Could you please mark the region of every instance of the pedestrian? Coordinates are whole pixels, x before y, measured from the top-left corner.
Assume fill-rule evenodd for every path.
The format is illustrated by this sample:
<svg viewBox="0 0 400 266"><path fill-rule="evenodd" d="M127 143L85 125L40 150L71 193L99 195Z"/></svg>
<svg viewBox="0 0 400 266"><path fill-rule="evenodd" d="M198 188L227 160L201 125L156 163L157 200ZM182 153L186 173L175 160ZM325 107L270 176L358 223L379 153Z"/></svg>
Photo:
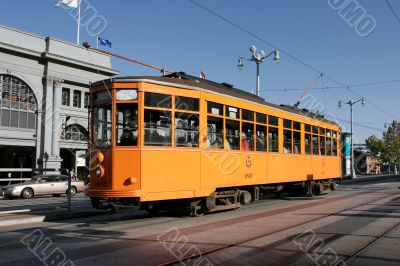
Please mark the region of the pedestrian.
<svg viewBox="0 0 400 266"><path fill-rule="evenodd" d="M69 176L72 181L77 181L77 177L73 170L71 169L69 172Z"/></svg>

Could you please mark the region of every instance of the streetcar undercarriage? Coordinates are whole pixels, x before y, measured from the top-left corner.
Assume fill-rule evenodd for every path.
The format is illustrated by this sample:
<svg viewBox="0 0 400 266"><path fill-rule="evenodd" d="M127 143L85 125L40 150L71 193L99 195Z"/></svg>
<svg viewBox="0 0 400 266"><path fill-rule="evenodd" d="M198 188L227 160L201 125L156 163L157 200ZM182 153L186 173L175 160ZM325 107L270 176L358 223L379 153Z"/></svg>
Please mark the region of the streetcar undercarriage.
<svg viewBox="0 0 400 266"><path fill-rule="evenodd" d="M167 200L148 202L140 202L140 198L113 198L103 199L91 197L91 201L94 208L108 210L114 210L125 207L138 207L154 215L160 212L166 212L189 216L202 216L203 214L225 210L239 209L243 204L244 206L260 199L260 197L273 194L277 197L281 197L285 194L312 197L327 193L335 189L336 185L334 178L333 179L317 180L291 183L264 185L259 185L231 188L224 188L218 189L213 193L207 197Z"/></svg>

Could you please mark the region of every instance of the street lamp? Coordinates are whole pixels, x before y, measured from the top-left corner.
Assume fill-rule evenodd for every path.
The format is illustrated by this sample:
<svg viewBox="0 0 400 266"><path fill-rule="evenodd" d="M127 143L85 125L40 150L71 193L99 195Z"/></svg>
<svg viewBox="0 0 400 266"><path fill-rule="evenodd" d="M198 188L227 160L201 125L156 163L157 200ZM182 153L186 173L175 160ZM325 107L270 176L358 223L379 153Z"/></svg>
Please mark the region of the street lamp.
<svg viewBox="0 0 400 266"><path fill-rule="evenodd" d="M256 74L256 95L260 97L260 70L259 68L260 64L264 62L264 59L268 58L269 56L274 55L273 63L278 64L280 61L280 51L276 50L272 52L267 55L265 53L262 49L258 52L257 53L257 49L254 45L252 46L248 49L252 52L252 57L249 59L242 56L239 57L238 62L238 66L239 70L242 70L244 66L244 60L251 61L255 62L257 67Z"/></svg>
<svg viewBox="0 0 400 266"><path fill-rule="evenodd" d="M361 102L361 103L364 108L366 103L364 98L362 98L356 101L350 100L344 104L346 104L350 106L350 112L351 118L350 120L351 128L351 168L352 178L356 178L355 165L354 158L353 139L353 105L354 105L359 102ZM340 100L338 104L338 108L341 109L344 103Z"/></svg>

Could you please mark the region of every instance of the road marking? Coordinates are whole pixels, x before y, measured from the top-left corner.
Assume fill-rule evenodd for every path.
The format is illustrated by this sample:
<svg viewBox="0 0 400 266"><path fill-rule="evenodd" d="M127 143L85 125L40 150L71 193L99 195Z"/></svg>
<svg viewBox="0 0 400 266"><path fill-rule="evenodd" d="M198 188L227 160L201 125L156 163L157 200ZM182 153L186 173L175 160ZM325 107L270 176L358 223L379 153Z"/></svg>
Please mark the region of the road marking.
<svg viewBox="0 0 400 266"><path fill-rule="evenodd" d="M23 210L18 210L4 211L0 212L0 214L7 214L18 213L25 212L29 212L32 210L30 209L21 209Z"/></svg>

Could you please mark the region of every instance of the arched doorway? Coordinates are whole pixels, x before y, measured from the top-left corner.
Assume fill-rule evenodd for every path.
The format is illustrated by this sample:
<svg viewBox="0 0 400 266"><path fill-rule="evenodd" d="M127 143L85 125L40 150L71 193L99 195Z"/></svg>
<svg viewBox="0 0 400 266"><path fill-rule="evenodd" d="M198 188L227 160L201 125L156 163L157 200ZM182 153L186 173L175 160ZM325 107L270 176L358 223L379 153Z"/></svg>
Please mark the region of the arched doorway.
<svg viewBox="0 0 400 266"><path fill-rule="evenodd" d="M60 155L63 160L61 166L61 167L65 169L74 170L78 177L81 179L85 178L88 172L86 162L87 150L88 132L82 125L78 124L71 124L66 127L62 132L60 137L61 143Z"/></svg>
<svg viewBox="0 0 400 266"><path fill-rule="evenodd" d="M31 87L21 79L15 76L8 74L0 74L0 179L9 177L16 178L29 178L32 172L21 172L17 169L35 168L36 164L36 147L36 142L37 114L38 106L35 94ZM2 171L1 169L10 169L6 172Z"/></svg>

